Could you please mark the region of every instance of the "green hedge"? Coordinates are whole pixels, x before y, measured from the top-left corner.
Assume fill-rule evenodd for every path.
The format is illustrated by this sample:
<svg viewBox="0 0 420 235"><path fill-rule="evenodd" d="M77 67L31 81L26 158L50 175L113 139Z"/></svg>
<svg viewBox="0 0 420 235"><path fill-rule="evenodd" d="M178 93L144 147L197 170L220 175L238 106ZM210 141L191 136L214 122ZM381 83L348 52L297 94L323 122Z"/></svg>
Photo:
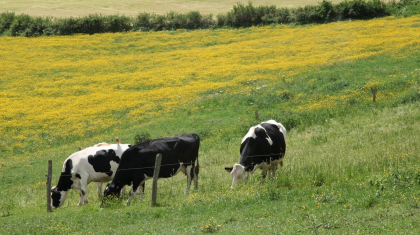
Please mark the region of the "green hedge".
<svg viewBox="0 0 420 235"><path fill-rule="evenodd" d="M246 5L239 3L229 12L212 17L213 15L203 15L197 11L193 11L183 14L174 12L170 12L164 15L159 15L147 13L141 13L135 17L112 15L107 16L98 14L94 14L82 17L74 18L33 17L26 14L17 15L13 12L0 13L0 35L15 36L65 35L71 35L76 33L91 34L109 32L142 31L154 31L184 29L190 30L226 27L233 28L275 24L299 24L322 23L352 19L368 19L387 16L392 14L406 16L420 13L420 0L404 0L385 3L380 0L371 0L367 1L361 0L346 0L337 4L333 4L328 1L324 0L317 5L313 5L291 9L272 6L253 6L251 2Z"/></svg>

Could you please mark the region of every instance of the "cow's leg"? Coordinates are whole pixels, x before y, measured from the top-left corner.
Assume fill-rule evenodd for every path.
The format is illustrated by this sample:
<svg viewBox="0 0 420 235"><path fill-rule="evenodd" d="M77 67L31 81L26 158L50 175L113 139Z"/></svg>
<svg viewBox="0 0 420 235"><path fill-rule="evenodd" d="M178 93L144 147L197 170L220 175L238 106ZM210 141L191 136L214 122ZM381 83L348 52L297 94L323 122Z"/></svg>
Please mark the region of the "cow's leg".
<svg viewBox="0 0 420 235"><path fill-rule="evenodd" d="M274 178L277 170L278 169L278 165L279 163L281 168L283 167L283 158L280 158L278 163L277 165L277 163L273 165L271 178Z"/></svg>
<svg viewBox="0 0 420 235"><path fill-rule="evenodd" d="M121 189L123 195L127 194L126 193L126 186L122 186L124 187Z"/></svg>
<svg viewBox="0 0 420 235"><path fill-rule="evenodd" d="M277 165L273 165L270 174L271 172L270 177L271 179L275 177L276 171L277 169Z"/></svg>
<svg viewBox="0 0 420 235"><path fill-rule="evenodd" d="M133 184L129 193L129 197L126 203L126 205L130 205L131 204L131 200L134 194L140 194L140 197L143 201L144 197L144 193L143 195L144 189L144 181L141 185L140 183L137 179ZM141 180L143 180L142 178Z"/></svg>
<svg viewBox="0 0 420 235"><path fill-rule="evenodd" d="M101 182L96 182L97 186L97 194L99 198L102 194L102 187L103 183Z"/></svg>
<svg viewBox="0 0 420 235"><path fill-rule="evenodd" d="M192 171L192 179L194 182L194 190L198 190L198 171L196 166L193 166Z"/></svg>
<svg viewBox="0 0 420 235"><path fill-rule="evenodd" d="M83 204L84 194L85 193L81 190L79 190L79 195L80 197L79 202L77 206L79 206Z"/></svg>
<svg viewBox="0 0 420 235"><path fill-rule="evenodd" d="M187 186L185 190L185 194L188 194L189 192L192 179L191 175L192 173L192 165L190 165L186 167L187 182Z"/></svg>
<svg viewBox="0 0 420 235"><path fill-rule="evenodd" d="M263 179L265 179L267 174L268 168L268 166L264 163L262 163L261 166L262 171L261 172Z"/></svg>
<svg viewBox="0 0 420 235"><path fill-rule="evenodd" d="M136 194L140 194L141 201L142 200L144 199L144 195L143 193L144 189L143 186L145 184L141 184L143 185L140 185L134 190L133 191L134 187L134 184L129 193L129 197L126 203L126 205L130 205L131 204L131 200L134 195Z"/></svg>
<svg viewBox="0 0 420 235"><path fill-rule="evenodd" d="M129 195L129 197L127 201L126 200L126 205L130 205L131 203L131 199L133 195L135 192L133 192L133 186L130 190Z"/></svg>
<svg viewBox="0 0 420 235"><path fill-rule="evenodd" d="M82 175L80 181L80 185L81 197L83 197L83 200L86 205L88 203L87 196L87 186L88 182L87 184L88 175ZM81 199L80 201L82 201ZM80 202L79 203L80 205Z"/></svg>

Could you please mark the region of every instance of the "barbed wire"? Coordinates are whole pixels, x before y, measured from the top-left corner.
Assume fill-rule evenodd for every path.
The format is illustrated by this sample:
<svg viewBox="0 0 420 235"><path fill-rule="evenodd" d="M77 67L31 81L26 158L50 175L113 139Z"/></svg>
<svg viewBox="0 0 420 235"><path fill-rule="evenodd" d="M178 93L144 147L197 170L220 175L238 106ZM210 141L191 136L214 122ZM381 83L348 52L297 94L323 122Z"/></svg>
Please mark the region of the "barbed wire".
<svg viewBox="0 0 420 235"><path fill-rule="evenodd" d="M283 153L277 153L279 154L261 155L253 155L245 156L248 158L263 157L276 156L280 156L285 154ZM118 169L115 171L119 171L138 170L155 168L155 166L152 166L148 167L134 168L122 169ZM192 162L184 163L179 163L167 164L161 165L161 167L164 166L183 165L189 165L194 163L196 162L190 161ZM58 177L66 177L70 176L72 177L74 175L67 175L69 174L63 175L62 174ZM113 173L113 171L108 171L110 172L97 172L106 174L109 173ZM0 178L16 178L14 177L9 177L3 176ZM47 177L47 175L44 176Z"/></svg>

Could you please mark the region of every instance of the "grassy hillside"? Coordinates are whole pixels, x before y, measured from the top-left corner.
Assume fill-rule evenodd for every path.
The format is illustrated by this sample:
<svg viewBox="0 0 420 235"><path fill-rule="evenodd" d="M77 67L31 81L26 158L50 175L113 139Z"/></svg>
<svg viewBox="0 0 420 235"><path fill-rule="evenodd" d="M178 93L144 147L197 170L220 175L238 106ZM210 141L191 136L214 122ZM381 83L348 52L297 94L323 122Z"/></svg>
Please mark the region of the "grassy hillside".
<svg viewBox="0 0 420 235"><path fill-rule="evenodd" d="M8 62L0 64L0 113L2 118L0 148L0 233L9 234L92 234L115 233L133 234L234 233L254 234L327 233L335 234L392 233L409 234L419 230L420 171L419 152L420 88L419 32L420 16L402 19L388 18L369 21L357 21L299 27L282 26L229 30L216 30L86 35L63 37L19 38L0 37L0 56ZM94 184L89 186L89 205L77 207L78 192L72 191L63 208L46 214L45 176L48 158L53 160L53 184L57 182L63 160L81 146L87 146L104 141L113 142L118 135L124 143L133 142L136 134L149 133L153 138L178 134L196 131L201 137L199 191L184 196L185 177L180 175L173 178L159 181L158 207L150 207L150 181L147 186L145 201L137 199L127 208L122 201L108 204L103 210L99 209L100 198L96 197ZM230 190L231 177L222 168L238 162L239 142L250 126L271 118L283 123L288 130L285 165L276 179L263 182L259 174L253 175L249 184ZM371 88L378 89L377 102L372 102ZM259 121L254 117L258 109Z"/></svg>

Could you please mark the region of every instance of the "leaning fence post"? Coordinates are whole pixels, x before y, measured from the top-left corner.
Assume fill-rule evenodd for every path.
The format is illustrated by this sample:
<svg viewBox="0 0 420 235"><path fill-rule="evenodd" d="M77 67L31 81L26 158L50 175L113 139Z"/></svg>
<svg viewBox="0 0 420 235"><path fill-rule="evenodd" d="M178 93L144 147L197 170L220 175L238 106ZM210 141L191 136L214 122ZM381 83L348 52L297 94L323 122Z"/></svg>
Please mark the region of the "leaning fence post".
<svg viewBox="0 0 420 235"><path fill-rule="evenodd" d="M153 177L152 200L152 206L154 206L156 205L157 193L157 182L159 174L162 157L162 154L160 153L158 153L156 157L154 173Z"/></svg>
<svg viewBox="0 0 420 235"><path fill-rule="evenodd" d="M46 185L47 191L47 212L51 212L51 189L52 171L52 160L48 160L48 172Z"/></svg>
<svg viewBox="0 0 420 235"><path fill-rule="evenodd" d="M373 102L376 102L376 99L377 89L375 88L370 89L372 90L373 96Z"/></svg>

